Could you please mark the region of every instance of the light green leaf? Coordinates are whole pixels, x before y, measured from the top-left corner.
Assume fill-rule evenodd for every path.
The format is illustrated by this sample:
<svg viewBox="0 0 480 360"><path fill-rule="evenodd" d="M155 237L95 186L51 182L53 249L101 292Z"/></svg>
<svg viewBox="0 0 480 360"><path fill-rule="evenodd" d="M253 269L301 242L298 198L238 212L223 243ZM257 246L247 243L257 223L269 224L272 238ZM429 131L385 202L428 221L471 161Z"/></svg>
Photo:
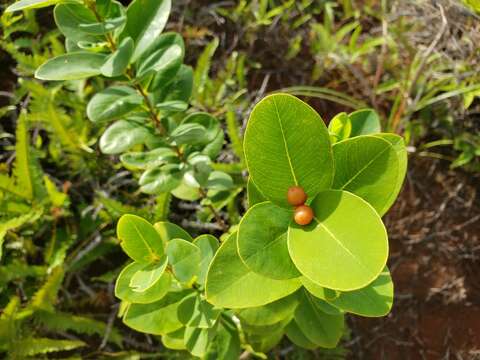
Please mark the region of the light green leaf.
<svg viewBox="0 0 480 360"><path fill-rule="evenodd" d="M380 120L378 114L372 109L362 109L349 114L349 116L351 123L351 130L350 137L353 137L361 135L366 135L380 133L381 129Z"/></svg>
<svg viewBox="0 0 480 360"><path fill-rule="evenodd" d="M181 182L183 175L182 171L180 169L179 165L175 164L168 164L161 167L148 169L143 173L139 180L139 184L141 187L141 191L148 194L154 194L165 193L170 191L176 188Z"/></svg>
<svg viewBox="0 0 480 360"><path fill-rule="evenodd" d="M160 261L149 264L145 264L141 269L137 270L135 274L131 277L129 285L133 291L141 293L146 291L153 287L157 283L164 273L168 263L168 259L165 255Z"/></svg>
<svg viewBox="0 0 480 360"><path fill-rule="evenodd" d="M124 301L131 303L142 303L142 304L155 302L161 299L169 292L171 284L172 278L170 274L166 272L148 289L143 292L135 292L130 286L131 279L138 271L144 268L145 264L135 262L128 265L122 270L117 279L115 287L115 296Z"/></svg>
<svg viewBox="0 0 480 360"><path fill-rule="evenodd" d="M122 216L119 220L117 226L117 236L121 241L120 245L130 258L140 263L147 264L155 261L159 261L165 253L162 240L159 234L149 222L139 216L127 214Z"/></svg>
<svg viewBox="0 0 480 360"><path fill-rule="evenodd" d="M329 301L334 299L338 297L340 293L339 291L334 290L322 287L323 286L318 285L307 278L302 276L301 280L302 284L305 288L309 292L316 297L325 300Z"/></svg>
<svg viewBox="0 0 480 360"><path fill-rule="evenodd" d="M390 199L385 203L387 204L385 213L395 201L397 197L400 192L406 176L408 161L408 156L406 148L404 139L396 134L382 133L380 134L376 134L375 136L383 139L389 142L393 147L397 155L398 165L398 175L395 188L390 195Z"/></svg>
<svg viewBox="0 0 480 360"><path fill-rule="evenodd" d="M388 240L385 228L379 216L371 206L359 197L345 191L333 190L327 190L318 194L311 204L315 216L313 221L307 226L300 226L292 222L289 229L288 238L289 253L298 270L306 277L318 285L335 290L346 291L355 290L366 286L376 278L385 266L388 255Z"/></svg>
<svg viewBox="0 0 480 360"><path fill-rule="evenodd" d="M333 146L333 150L335 163L335 173L333 185L334 189L346 190L359 196L373 206L380 216L383 216L390 207L395 199L392 195L398 188L399 161L394 148L388 141L375 136L359 136L354 138L345 140L337 143Z"/></svg>
<svg viewBox="0 0 480 360"><path fill-rule="evenodd" d="M193 241L193 240L189 233L177 225L173 224L173 223L161 221L154 224L154 228L163 240L165 245L171 240L176 238L183 239L189 241Z"/></svg>
<svg viewBox="0 0 480 360"><path fill-rule="evenodd" d="M201 255L200 270L198 276L197 283L204 285L205 283L207 272L211 261L219 247L219 243L217 239L212 235L206 234L200 236L196 238L193 242L200 250Z"/></svg>
<svg viewBox="0 0 480 360"><path fill-rule="evenodd" d="M343 112L338 114L333 118L331 120L328 127L329 132L333 135L336 141L340 141L349 138L352 130L351 122L349 116Z"/></svg>
<svg viewBox="0 0 480 360"><path fill-rule="evenodd" d="M120 159L122 163L126 166L130 168L137 169L147 169L156 167L167 163L176 161L178 158L177 154L170 148L157 148L147 152L132 152L126 153L121 155Z"/></svg>
<svg viewBox="0 0 480 360"><path fill-rule="evenodd" d="M335 348L343 334L344 326L344 315L342 314L333 315L325 313L322 309L321 303L323 300L317 299L304 291L299 294L299 303L295 312L295 322L302 334L312 343L325 348Z"/></svg>
<svg viewBox="0 0 480 360"><path fill-rule="evenodd" d="M94 53L83 51L78 51L58 56L49 60L43 64L36 70L35 75L36 78L42 80L49 80L53 81L58 80L72 80L88 78L89 77L98 75L102 72L100 70L106 59L106 55L98 53Z"/></svg>
<svg viewBox="0 0 480 360"><path fill-rule="evenodd" d="M303 187L309 198L313 198L319 191L329 188L332 182L333 174L333 160L328 132L321 118L310 106L293 96L284 94L274 94L265 98L255 106L251 114L245 134L244 145L246 159L250 176L260 192L273 202L284 207L290 207L285 197L290 186L299 185Z"/></svg>
<svg viewBox="0 0 480 360"><path fill-rule="evenodd" d="M122 75L127 68L130 62L131 56L132 58L134 48L134 44L133 40L129 36L120 43L116 51L108 57L103 65L100 70L103 75L109 77L116 77Z"/></svg>
<svg viewBox="0 0 480 360"><path fill-rule="evenodd" d="M8 7L5 11L6 12L12 12L21 10L25 10L39 8L47 7L56 4L63 0L21 0L14 3Z"/></svg>
<svg viewBox="0 0 480 360"><path fill-rule="evenodd" d="M207 302L199 294L195 294L183 299L177 310L178 320L188 327L207 328L212 328L215 324L221 313L222 309L215 307Z"/></svg>
<svg viewBox="0 0 480 360"><path fill-rule="evenodd" d="M338 297L327 301L342 310L359 315L367 317L379 317L387 315L390 311L393 304L393 283L387 267L372 283L361 289L348 292L341 292Z"/></svg>
<svg viewBox="0 0 480 360"><path fill-rule="evenodd" d="M208 346L213 339L215 334L215 329L206 329L191 327L186 327L184 335L184 343L188 351L193 355L198 357L202 357L206 354Z"/></svg>
<svg viewBox="0 0 480 360"><path fill-rule="evenodd" d="M279 207L270 202L264 202L255 205L249 209L242 219L239 225L237 242L239 255L242 260L249 269L261 275L278 280L295 278L301 275L295 267L289 255L287 241L287 231L291 220L293 216L293 211Z"/></svg>
<svg viewBox="0 0 480 360"><path fill-rule="evenodd" d="M200 250L197 246L190 242L182 239L172 239L167 244L166 252L168 256L169 262L172 267L175 277L182 282L189 282L194 276L198 274L200 267L201 255Z"/></svg>
<svg viewBox="0 0 480 360"><path fill-rule="evenodd" d="M136 61L139 57L158 37L162 32L166 24L171 8L171 0L135 0L128 6L127 13L127 22L121 36L123 38L129 36L135 41L135 49L132 61Z"/></svg>
<svg viewBox="0 0 480 360"><path fill-rule="evenodd" d="M300 286L300 281L296 279L286 280L275 280L264 277L253 272L244 265L237 252L236 238L237 234L233 233L221 246L214 257L207 273L206 290L207 301L219 307L236 308L238 309L265 305L284 297L296 291Z"/></svg>
<svg viewBox="0 0 480 360"><path fill-rule="evenodd" d="M99 143L101 151L105 154L118 154L126 151L138 144L143 144L148 141L148 139L152 137L152 133L150 129L134 121L119 120L108 127L106 131L102 135Z"/></svg>
<svg viewBox="0 0 480 360"><path fill-rule="evenodd" d="M139 107L139 105L143 103L143 98L132 88L125 86L113 86L95 94L89 102L86 110L88 118L93 122L103 122L118 119Z"/></svg>
<svg viewBox="0 0 480 360"><path fill-rule="evenodd" d="M164 335L175 331L183 327L183 324L178 320L177 313L177 308L184 297L189 295L192 292L189 290L178 292L171 292L169 293L159 301L147 304L130 304L124 315L123 320L126 325L137 331L157 335Z"/></svg>
<svg viewBox="0 0 480 360"><path fill-rule="evenodd" d="M263 306L243 309L239 310L237 314L241 321L250 324L248 325L263 326L273 325L292 316L298 303L297 296L293 294Z"/></svg>
<svg viewBox="0 0 480 360"><path fill-rule="evenodd" d="M184 338L185 328L183 327L173 332L163 335L161 339L162 342L165 347L172 350L186 350L186 348L184 344Z"/></svg>

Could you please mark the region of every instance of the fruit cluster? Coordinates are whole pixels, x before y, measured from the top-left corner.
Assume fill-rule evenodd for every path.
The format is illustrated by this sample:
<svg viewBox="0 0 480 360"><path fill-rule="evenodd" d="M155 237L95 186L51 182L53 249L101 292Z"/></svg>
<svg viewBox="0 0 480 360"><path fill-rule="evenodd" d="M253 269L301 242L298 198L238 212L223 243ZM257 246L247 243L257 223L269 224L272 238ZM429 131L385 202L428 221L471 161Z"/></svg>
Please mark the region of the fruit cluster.
<svg viewBox="0 0 480 360"><path fill-rule="evenodd" d="M307 195L304 190L301 186L293 186L288 189L287 196L287 200L289 204L295 207L294 216L295 222L299 225L308 225L312 220L314 216L313 211L311 207L305 204L307 199Z"/></svg>

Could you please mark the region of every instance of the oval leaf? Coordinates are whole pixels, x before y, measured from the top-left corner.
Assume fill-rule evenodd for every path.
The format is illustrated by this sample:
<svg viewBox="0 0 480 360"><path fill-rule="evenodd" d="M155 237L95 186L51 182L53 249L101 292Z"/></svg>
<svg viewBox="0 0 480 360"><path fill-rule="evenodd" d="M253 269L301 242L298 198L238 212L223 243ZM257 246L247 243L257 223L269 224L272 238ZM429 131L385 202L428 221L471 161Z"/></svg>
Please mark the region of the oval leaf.
<svg viewBox="0 0 480 360"><path fill-rule="evenodd" d="M127 21L121 37L123 38L129 36L135 41L135 49L133 57L133 61L136 61L141 54L149 47L162 32L166 24L171 8L171 0L135 0L128 6L127 13Z"/></svg>
<svg viewBox="0 0 480 360"><path fill-rule="evenodd" d="M290 258L288 251L287 238L287 231L293 215L292 211L277 206L270 202L265 202L256 205L249 209L242 219L239 225L237 242L239 254L242 260L249 269L261 275L274 279L289 279L301 276Z"/></svg>
<svg viewBox="0 0 480 360"><path fill-rule="evenodd" d="M149 264L155 261L159 261L164 255L164 246L159 234L149 222L142 218L136 215L126 214L119 219L117 226L117 236L121 241L120 245L130 258L140 263Z"/></svg>
<svg viewBox="0 0 480 360"><path fill-rule="evenodd" d="M350 137L353 137L361 135L366 135L379 133L381 130L380 120L378 114L372 109L362 109L349 114L349 116L351 123L351 128Z"/></svg>
<svg viewBox="0 0 480 360"><path fill-rule="evenodd" d="M78 51L58 56L49 60L43 64L36 70L35 75L36 78L42 80L71 80L82 79L98 75L101 73L100 69L104 63L107 55L82 51Z"/></svg>
<svg viewBox="0 0 480 360"><path fill-rule="evenodd" d="M143 292L148 290L157 283L164 272L168 263L168 259L165 255L160 261L153 263L144 265L141 269L137 270L135 274L131 277L129 285L133 291L138 292Z"/></svg>
<svg viewBox="0 0 480 360"><path fill-rule="evenodd" d="M190 282L194 276L198 274L200 267L201 255L200 250L197 246L190 242L182 239L172 239L167 244L166 252L174 274L177 279L182 282Z"/></svg>
<svg viewBox="0 0 480 360"><path fill-rule="evenodd" d="M389 209L395 199L392 195L397 189L399 166L397 155L392 145L387 141L374 136L361 136L336 143L333 148L335 163L335 172L333 188L348 191L359 196L373 206L381 217Z"/></svg>
<svg viewBox="0 0 480 360"><path fill-rule="evenodd" d="M6 12L12 12L21 10L25 10L39 8L47 7L55 4L59 2L61 0L21 0L14 3L8 7L5 11Z"/></svg>
<svg viewBox="0 0 480 360"><path fill-rule="evenodd" d="M103 75L109 77L114 77L122 75L127 68L130 62L131 56L132 58L134 47L134 42L130 37L126 37L128 38L123 39L118 48L115 52L108 57L103 65L100 70Z"/></svg>
<svg viewBox="0 0 480 360"><path fill-rule="evenodd" d="M284 94L275 94L265 98L255 106L251 114L246 130L244 142L245 155L250 176L257 187L270 201L282 206L289 207L286 197L289 187L296 185L302 186L309 197L313 198L319 191L330 187L333 175L333 160L328 132L320 116L308 105L295 97Z"/></svg>
<svg viewBox="0 0 480 360"><path fill-rule="evenodd" d="M335 290L346 291L355 290L366 286L376 278L385 266L388 255L388 240L385 228L379 216L371 206L359 197L345 191L333 190L327 190L318 194L311 204L315 216L313 222L306 226L300 226L292 222L289 229L288 238L289 253L298 270L306 277L318 285Z"/></svg>
<svg viewBox="0 0 480 360"><path fill-rule="evenodd" d="M106 131L102 135L99 143L101 151L105 154L118 154L127 151L132 147L139 144L143 144L149 140L152 136L151 130L135 121L119 120L108 127Z"/></svg>
<svg viewBox="0 0 480 360"><path fill-rule="evenodd" d="M143 98L132 88L125 86L113 86L95 94L89 102L86 109L88 118L93 122L104 122L120 118L120 117L129 113L136 109L143 102Z"/></svg>
<svg viewBox="0 0 480 360"><path fill-rule="evenodd" d="M236 233L234 233L222 244L212 261L207 274L206 289L206 295L207 299L210 303L220 307L235 308L245 308L265 305L288 295L295 291L300 287L300 283L298 279L284 280L273 280L257 274L248 269L241 260L237 252Z"/></svg>
<svg viewBox="0 0 480 360"><path fill-rule="evenodd" d="M151 303L161 299L169 292L172 278L170 274L165 272L152 286L143 292L134 292L130 286L131 278L146 265L144 264L135 262L123 268L117 279L115 287L115 296L124 301L131 303Z"/></svg>

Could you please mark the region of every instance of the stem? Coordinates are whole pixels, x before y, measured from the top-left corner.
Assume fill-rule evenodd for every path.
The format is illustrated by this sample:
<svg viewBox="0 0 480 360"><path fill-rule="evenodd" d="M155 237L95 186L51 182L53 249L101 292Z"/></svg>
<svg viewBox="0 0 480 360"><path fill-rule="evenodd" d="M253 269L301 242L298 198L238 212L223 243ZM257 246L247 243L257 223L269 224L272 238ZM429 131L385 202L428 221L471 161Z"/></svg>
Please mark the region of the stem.
<svg viewBox="0 0 480 360"><path fill-rule="evenodd" d="M221 216L213 206L212 204L207 204L207 206L214 216L216 220L216 221L222 229L224 231L225 231L229 228L228 227L224 220ZM203 188L199 188L199 192L201 196L203 199L207 199L208 198L207 193Z"/></svg>

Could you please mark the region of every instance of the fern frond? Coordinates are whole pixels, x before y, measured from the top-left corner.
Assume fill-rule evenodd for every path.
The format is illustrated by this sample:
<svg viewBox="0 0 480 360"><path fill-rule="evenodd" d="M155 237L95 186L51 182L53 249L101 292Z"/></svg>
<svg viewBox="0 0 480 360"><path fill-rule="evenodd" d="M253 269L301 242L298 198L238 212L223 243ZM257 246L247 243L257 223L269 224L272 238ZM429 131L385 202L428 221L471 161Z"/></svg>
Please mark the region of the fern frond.
<svg viewBox="0 0 480 360"><path fill-rule="evenodd" d="M0 266L0 286L3 286L13 280L22 279L27 277L31 277L35 278L40 277L45 275L46 271L46 267L42 266L29 265L23 262L17 261L12 263Z"/></svg>
<svg viewBox="0 0 480 360"><path fill-rule="evenodd" d="M3 252L2 250L5 237L7 231L17 228L30 221L33 221L38 218L41 214L41 210L33 210L26 214L8 220L4 222L0 223L0 260Z"/></svg>
<svg viewBox="0 0 480 360"><path fill-rule="evenodd" d="M56 312L38 311L34 316L43 325L50 330L55 331L72 331L78 334L93 335L103 336L107 329L107 325L100 321L81 316L77 316L72 314L55 311ZM119 331L112 327L109 340L120 347L122 340L122 338Z"/></svg>
<svg viewBox="0 0 480 360"><path fill-rule="evenodd" d="M58 267L53 269L47 280L43 285L34 295L28 307L35 310L39 310L54 311L54 305L57 299L58 292L62 284L65 273L63 267Z"/></svg>
<svg viewBox="0 0 480 360"><path fill-rule="evenodd" d="M86 346L85 342L74 340L61 340L46 338L28 338L18 341L15 346L17 350L16 353L20 356L32 356L50 353L54 352L74 350L75 349Z"/></svg>
<svg viewBox="0 0 480 360"><path fill-rule="evenodd" d="M43 174L38 162L29 145L29 135L26 121L27 114L23 110L18 119L16 134L16 143L15 147L16 151L16 159L14 173L16 179L19 186L24 189L28 198L32 200L35 198L41 200L46 196L46 191L43 182Z"/></svg>
<svg viewBox="0 0 480 360"><path fill-rule="evenodd" d="M18 185L13 177L8 176L4 174L0 174L0 189L8 192L22 198L26 199L30 199L28 195L23 188L22 188Z"/></svg>
<svg viewBox="0 0 480 360"><path fill-rule="evenodd" d="M11 342L17 338L17 328L16 324L15 317L20 305L20 300L18 296L13 296L9 301L5 308L0 316L0 349L5 350L10 346Z"/></svg>

